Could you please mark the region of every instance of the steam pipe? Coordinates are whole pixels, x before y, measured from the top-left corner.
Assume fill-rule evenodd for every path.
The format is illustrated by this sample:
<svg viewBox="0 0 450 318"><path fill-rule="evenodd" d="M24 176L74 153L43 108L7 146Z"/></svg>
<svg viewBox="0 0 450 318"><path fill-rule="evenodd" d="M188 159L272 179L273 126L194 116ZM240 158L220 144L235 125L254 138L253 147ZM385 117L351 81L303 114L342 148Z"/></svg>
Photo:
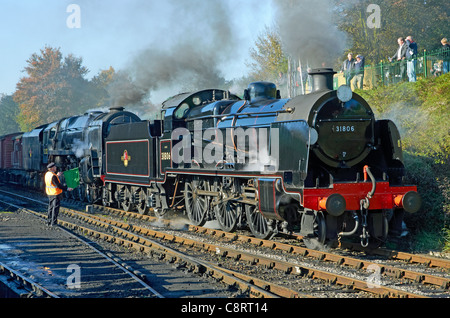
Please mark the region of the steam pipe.
<svg viewBox="0 0 450 318"><path fill-rule="evenodd" d="M344 236L349 236L354 235L357 231L359 227L359 223L360 224L358 215L353 211L353 217L355 221L355 225L352 231L348 232L340 232L338 235L339 237Z"/></svg>
<svg viewBox="0 0 450 318"><path fill-rule="evenodd" d="M367 174L370 178L372 183L372 188L370 192L367 195L368 198L372 198L376 190L376 182L374 177L370 170L369 166L365 165L363 170L364 172L364 181L367 181Z"/></svg>

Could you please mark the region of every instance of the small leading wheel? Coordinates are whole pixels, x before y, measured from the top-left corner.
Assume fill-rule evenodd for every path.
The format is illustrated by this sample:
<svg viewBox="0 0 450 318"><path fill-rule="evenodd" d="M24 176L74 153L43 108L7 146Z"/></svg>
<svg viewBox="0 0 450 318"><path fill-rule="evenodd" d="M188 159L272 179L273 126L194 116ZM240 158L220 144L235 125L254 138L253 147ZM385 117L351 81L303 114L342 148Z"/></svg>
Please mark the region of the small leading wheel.
<svg viewBox="0 0 450 318"><path fill-rule="evenodd" d="M373 216L369 224L369 238L365 241L361 239L361 243L364 244L363 247L369 249L377 249L386 242L388 236L389 226L389 222L386 215L383 213L379 213L381 214L377 214L378 222L375 224L379 225L376 227L374 224ZM373 215L377 215L374 212Z"/></svg>
<svg viewBox="0 0 450 318"><path fill-rule="evenodd" d="M269 227L267 220L259 210L257 206L247 205L245 206L247 222L250 229L254 236L261 239L269 239L273 235L273 231Z"/></svg>
<svg viewBox="0 0 450 318"><path fill-rule="evenodd" d="M197 226L202 226L206 223L209 209L209 197L204 195L198 194L197 191L202 190L209 191L209 182L204 180L200 180L197 178L191 181L187 181L185 184L184 196L185 200L186 211L189 218L192 223Z"/></svg>
<svg viewBox="0 0 450 318"><path fill-rule="evenodd" d="M326 237L326 224L324 215L320 212L314 211L306 211L302 215L301 226L301 230L300 234L304 236L303 241L308 249L312 249L319 250L323 248L325 243Z"/></svg>

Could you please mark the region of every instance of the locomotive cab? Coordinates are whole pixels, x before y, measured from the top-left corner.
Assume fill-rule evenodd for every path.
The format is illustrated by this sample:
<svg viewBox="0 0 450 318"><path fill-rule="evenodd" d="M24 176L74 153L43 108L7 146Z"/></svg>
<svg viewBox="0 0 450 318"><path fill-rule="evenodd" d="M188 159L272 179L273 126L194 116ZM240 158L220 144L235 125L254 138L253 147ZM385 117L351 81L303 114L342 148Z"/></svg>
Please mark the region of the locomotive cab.
<svg viewBox="0 0 450 318"><path fill-rule="evenodd" d="M48 124L45 128L43 132L43 163L45 163L49 162L49 160L50 152L54 150L56 147L57 134L59 125L62 120Z"/></svg>

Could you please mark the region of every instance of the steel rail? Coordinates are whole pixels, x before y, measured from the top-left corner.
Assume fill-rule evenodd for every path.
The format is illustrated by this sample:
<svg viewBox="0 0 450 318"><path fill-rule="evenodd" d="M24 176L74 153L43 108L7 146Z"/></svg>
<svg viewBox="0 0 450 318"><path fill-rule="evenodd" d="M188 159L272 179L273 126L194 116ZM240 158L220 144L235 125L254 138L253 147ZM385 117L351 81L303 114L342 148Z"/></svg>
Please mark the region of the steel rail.
<svg viewBox="0 0 450 318"><path fill-rule="evenodd" d="M124 238L117 238L113 235L88 228L65 221L59 220L63 226L84 231L86 234L123 246L137 250L144 253L153 254L163 253L165 258L172 262L186 262L198 272L208 272L209 275L229 285L237 285L241 291L248 292L252 297L265 298L274 298L283 297L298 298L303 296L294 291L269 282L218 267L211 263L203 260L199 260L141 235L132 232L130 229L139 230L136 232L143 233L141 229L123 222L114 223L116 222L101 217L89 215L82 212L74 211L70 209L62 209L62 212L69 214L73 217L82 218L85 222L106 228L113 229L121 234ZM177 241L176 237L167 237L169 241L174 242L174 238Z"/></svg>
<svg viewBox="0 0 450 318"><path fill-rule="evenodd" d="M126 273L145 288L153 294L158 298L165 298L163 295L158 292L135 274L127 268L125 267L121 264L116 261L111 257L102 252L93 246L88 242L84 239L63 228L60 228L71 236L88 245L97 253L106 259L107 259L116 266Z"/></svg>
<svg viewBox="0 0 450 318"><path fill-rule="evenodd" d="M98 239L102 239L107 241L138 250L142 252L153 253L157 250L162 251L170 256L172 262L177 259L190 263L197 271L202 272L208 270L209 275L229 285L234 285L239 287L242 291L247 292L253 297L264 298L292 297L297 298L302 297L294 291L251 277L234 272L224 270L205 261L200 261L189 256L158 243L142 237L138 238L132 232L121 229L122 233L132 236L133 240L118 239L111 235L63 220L58 220L58 225L75 230L81 231ZM87 244L92 248L126 272L145 287L146 287L159 298L163 298L163 296L157 292L135 275L108 256L94 248L91 244ZM61 208L61 212L77 217L83 216L86 222L91 224L96 223L85 218L90 216L84 213L65 208ZM17 205L9 204L23 211L45 219L45 217L42 213L23 208ZM111 225L96 219L97 226L110 227ZM271 289L280 294L280 295L270 291ZM80 240L78 236L70 234ZM139 240L143 241L145 244L139 243ZM37 200L31 199L40 203L44 203ZM61 228L69 233L71 232ZM263 286L259 288L258 284Z"/></svg>
<svg viewBox="0 0 450 318"><path fill-rule="evenodd" d="M450 269L450 260L444 259L439 258L426 255L414 254L394 250L390 250L382 248L370 250L364 250L369 254L382 256L391 258L391 259L404 261L411 264L415 263L422 264L429 267L433 267L446 269ZM350 248L354 250L362 251L362 250L359 244L343 243L343 246Z"/></svg>
<svg viewBox="0 0 450 318"><path fill-rule="evenodd" d="M220 230L191 225L187 225L190 231L219 237L223 237L252 244L256 246L265 247L303 256L328 262L332 262L342 266L346 266L358 269L369 269L377 266L380 270L380 274L399 279L404 278L417 283L428 284L436 286L445 289L450 289L450 278L441 277L430 274L399 268L394 266L386 265L369 261L322 251L310 249L304 247L257 238L234 233L231 233ZM412 263L418 263L434 267L442 268L446 269L450 268L450 260L439 259L426 256L380 249L380 251L376 250L371 252L393 259L403 260ZM112 209L121 215L132 216L140 220L155 221L160 219L150 216L145 216L130 212ZM169 227L171 223L171 220L162 220ZM348 244L349 247L355 246Z"/></svg>
<svg viewBox="0 0 450 318"><path fill-rule="evenodd" d="M270 269L276 269L285 272L285 273L310 277L345 286L349 286L355 289L379 295L383 297L412 298L428 298L425 296L419 295L384 286L376 286L365 281L316 269L311 267L301 266L295 263L276 260L275 259L238 250L210 243L201 242L141 227L127 223L109 219L102 217L88 214L67 209L66 213L71 213L75 216L82 217L85 221L92 220L98 221L105 226L113 226L117 229L121 229L128 240L134 244L137 242L144 244L149 241L141 235L161 239L191 247L195 247L211 253L238 260L246 261L252 264L266 267ZM152 240L150 244L156 244Z"/></svg>
<svg viewBox="0 0 450 318"><path fill-rule="evenodd" d="M57 295L44 287L38 283L24 276L24 275L5 264L0 261L0 275L4 274L9 276L20 282L24 287L29 286L29 292L34 294L39 297L42 295L46 295L51 298L61 298Z"/></svg>
<svg viewBox="0 0 450 318"><path fill-rule="evenodd" d="M114 260L113 259L96 248L91 244L84 239L76 235L65 229L60 227L60 229L89 247L101 256L108 260L127 274L158 298L165 298L149 285L140 278L123 266ZM45 218L41 213L27 209L11 203L1 200L0 202L5 203L22 211L31 214L40 218ZM49 290L43 289L47 293L51 293ZM58 220L58 225L60 222ZM35 200L38 202L40 201Z"/></svg>
<svg viewBox="0 0 450 318"><path fill-rule="evenodd" d="M280 250L295 254L325 261L333 262L339 265L352 267L358 269L367 269L377 265L380 269L380 273L389 276L396 278L404 278L409 279L415 282L421 282L425 284L431 284L446 289L450 288L450 279L422 273L401 269L395 267L339 255L331 253L308 249L303 247L288 244L265 240L255 238L226 232L219 230L214 230L196 226L189 225L189 230L192 231L222 237L226 237L232 240L237 240L250 243L259 246L269 247L275 250ZM106 210L115 212L122 216L131 216L137 219L147 221L163 221L166 225L170 226L170 220L162 220L152 216L138 214L101 206L95 206L101 210ZM404 253L400 253L404 255L412 255L407 259L423 260L421 263L425 262L426 256ZM450 261L436 259L434 263L428 262L428 264L442 264L445 266L438 266L445 268ZM29 199L42 203L40 200ZM405 260L408 257L404 256ZM9 193L15 195L14 193Z"/></svg>
<svg viewBox="0 0 450 318"><path fill-rule="evenodd" d="M327 253L298 246L266 240L229 232L192 225L188 225L190 231L208 234L243 241L260 246L265 246L286 251L292 253L299 254L303 256L309 256L313 258L325 259L331 261L335 258L339 263L344 256L340 256L332 253ZM450 269L450 260L418 254L414 254L398 251L380 248L371 250L364 249L358 244L354 244L342 242L342 247L360 251L370 254L379 255L394 260L399 260L408 263L414 263L421 264L426 266L446 269ZM154 221L163 222L169 227L171 220L164 220L153 216L140 214L102 206L94 205L95 208L105 211L108 210L122 216L132 217L138 220L153 222ZM348 261L343 263L345 265L354 266L358 266L361 262L365 262L365 264L370 265L370 262L353 259L347 257ZM397 276L402 274L395 268L387 268L386 275ZM445 279L441 281L437 281L434 285L443 286L443 288L450 288L447 284L449 282ZM425 280L421 279L422 282L433 284L433 279ZM417 282L418 276L412 279ZM363 263L362 267L368 267ZM413 273L407 275L413 277Z"/></svg>
<svg viewBox="0 0 450 318"><path fill-rule="evenodd" d="M5 274L15 278L18 282L19 280L23 286L28 286L32 289L28 291L35 294L40 297L40 294L45 295L52 298L59 298L59 296L44 287L31 279L24 276L24 275L10 267L4 263L0 261L0 275ZM0 203L5 204L16 209L20 207L8 202L0 200Z"/></svg>
<svg viewBox="0 0 450 318"><path fill-rule="evenodd" d="M450 289L450 278L441 277L430 274L399 268L394 266L386 265L369 261L322 251L314 250L289 244L271 241L240 235L234 235L233 239L253 244L257 246L262 246L277 250L285 251L289 253L308 257L327 262L332 262L342 266L346 266L358 269L369 269L377 266L380 270L380 274L396 278L404 278L416 282L433 285L446 289ZM192 229L197 232L226 237L230 234L219 230L215 230L197 227L192 226ZM428 264L432 261L425 257L411 254L408 260L414 259L416 263L424 263ZM446 268L447 262L444 260L438 263L438 259L433 264L437 267ZM441 264L445 266L436 266L436 265Z"/></svg>

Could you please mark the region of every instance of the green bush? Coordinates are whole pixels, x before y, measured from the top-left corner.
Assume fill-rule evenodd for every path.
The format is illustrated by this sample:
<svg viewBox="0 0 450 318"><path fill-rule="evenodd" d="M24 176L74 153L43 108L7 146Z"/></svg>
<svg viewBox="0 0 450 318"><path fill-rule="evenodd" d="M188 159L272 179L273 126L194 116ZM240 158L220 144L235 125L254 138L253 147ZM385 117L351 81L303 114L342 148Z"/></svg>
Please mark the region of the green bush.
<svg viewBox="0 0 450 318"><path fill-rule="evenodd" d="M375 112L378 119L387 118L393 120L399 128L402 138L406 171L406 182L417 185L423 200L422 210L413 215L407 215L405 221L412 234L412 244L417 250L428 249L441 249L450 250L450 231L448 221L450 214L450 114L450 73L439 77L423 79L415 83L406 82L387 87L380 87L372 90L356 91L367 100Z"/></svg>

